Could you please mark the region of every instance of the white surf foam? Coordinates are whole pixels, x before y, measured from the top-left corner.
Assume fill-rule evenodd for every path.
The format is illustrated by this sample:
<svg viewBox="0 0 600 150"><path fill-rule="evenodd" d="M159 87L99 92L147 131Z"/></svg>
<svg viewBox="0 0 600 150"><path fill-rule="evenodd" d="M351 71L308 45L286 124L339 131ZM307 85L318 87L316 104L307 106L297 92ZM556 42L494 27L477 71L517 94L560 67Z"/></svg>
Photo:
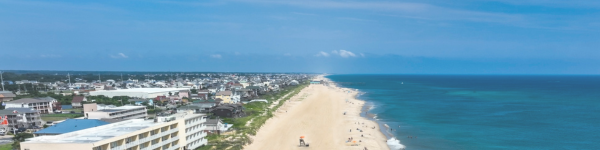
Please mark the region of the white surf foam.
<svg viewBox="0 0 600 150"><path fill-rule="evenodd" d="M396 139L396 138L393 137L389 139L388 138L387 143L388 147L392 150L404 150L407 148L399 142L401 141Z"/></svg>

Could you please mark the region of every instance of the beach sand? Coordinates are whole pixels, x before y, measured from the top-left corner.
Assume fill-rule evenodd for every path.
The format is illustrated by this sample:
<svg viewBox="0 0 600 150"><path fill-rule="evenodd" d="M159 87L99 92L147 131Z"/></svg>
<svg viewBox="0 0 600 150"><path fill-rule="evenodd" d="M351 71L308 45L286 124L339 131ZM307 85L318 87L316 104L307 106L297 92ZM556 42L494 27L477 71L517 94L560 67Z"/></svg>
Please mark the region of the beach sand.
<svg viewBox="0 0 600 150"><path fill-rule="evenodd" d="M248 150L284 150L307 149L340 150L361 150L365 148L372 150L382 150L389 149L386 143L386 137L381 133L378 125L374 122L360 116L361 111L364 101L355 99L356 91L346 92L350 90L331 86L319 85L310 85L288 101L276 112L274 117L268 120L253 139L255 141L251 144L244 147ZM305 136L305 141L311 146L307 147L299 147L299 142L300 136ZM349 138L353 138L359 146L350 146L351 142L347 142ZM320 75L316 80L327 80ZM357 128L362 130L361 133Z"/></svg>

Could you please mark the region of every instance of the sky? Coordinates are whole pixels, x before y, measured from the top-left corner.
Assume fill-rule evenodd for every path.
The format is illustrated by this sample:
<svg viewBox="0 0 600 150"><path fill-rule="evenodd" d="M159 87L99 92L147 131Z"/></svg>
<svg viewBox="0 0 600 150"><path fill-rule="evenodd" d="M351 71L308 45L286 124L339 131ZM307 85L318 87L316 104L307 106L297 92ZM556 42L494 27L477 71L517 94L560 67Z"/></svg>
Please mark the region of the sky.
<svg viewBox="0 0 600 150"><path fill-rule="evenodd" d="M407 0L385 1L374 0L362 1L332 0L180 0L176 1L146 0L60 1L0 0L0 70L71 70L94 71L203 71L226 72L299 72L345 74L600 74L600 0Z"/></svg>

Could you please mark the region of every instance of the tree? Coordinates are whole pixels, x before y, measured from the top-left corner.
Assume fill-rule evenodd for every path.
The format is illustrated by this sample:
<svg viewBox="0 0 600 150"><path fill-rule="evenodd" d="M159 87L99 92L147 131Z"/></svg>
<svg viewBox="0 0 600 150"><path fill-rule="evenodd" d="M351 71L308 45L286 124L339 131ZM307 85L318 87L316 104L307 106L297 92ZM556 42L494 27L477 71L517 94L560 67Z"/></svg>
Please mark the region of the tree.
<svg viewBox="0 0 600 150"><path fill-rule="evenodd" d="M172 96L173 93L171 92L167 93L170 95L168 96Z"/></svg>
<svg viewBox="0 0 600 150"><path fill-rule="evenodd" d="M19 133L13 136L15 137L12 138L14 142L12 145L13 149L20 149L20 142L22 142L29 138L32 138L33 136L33 134L29 133Z"/></svg>
<svg viewBox="0 0 600 150"><path fill-rule="evenodd" d="M197 89L192 89L190 90L192 94L198 94L198 93Z"/></svg>

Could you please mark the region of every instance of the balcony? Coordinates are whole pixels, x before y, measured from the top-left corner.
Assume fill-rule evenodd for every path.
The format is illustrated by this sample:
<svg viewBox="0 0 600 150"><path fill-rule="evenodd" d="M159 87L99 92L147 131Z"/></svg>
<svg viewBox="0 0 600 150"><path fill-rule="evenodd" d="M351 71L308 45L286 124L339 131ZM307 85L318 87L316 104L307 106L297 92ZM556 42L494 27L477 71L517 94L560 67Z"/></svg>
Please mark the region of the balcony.
<svg viewBox="0 0 600 150"><path fill-rule="evenodd" d="M172 146L166 149L167 150L175 150L179 149L179 144L175 145L170 145Z"/></svg>
<svg viewBox="0 0 600 150"><path fill-rule="evenodd" d="M139 140L135 140L137 141L133 141L125 144L125 147L128 148L136 146L142 143L139 142Z"/></svg>

